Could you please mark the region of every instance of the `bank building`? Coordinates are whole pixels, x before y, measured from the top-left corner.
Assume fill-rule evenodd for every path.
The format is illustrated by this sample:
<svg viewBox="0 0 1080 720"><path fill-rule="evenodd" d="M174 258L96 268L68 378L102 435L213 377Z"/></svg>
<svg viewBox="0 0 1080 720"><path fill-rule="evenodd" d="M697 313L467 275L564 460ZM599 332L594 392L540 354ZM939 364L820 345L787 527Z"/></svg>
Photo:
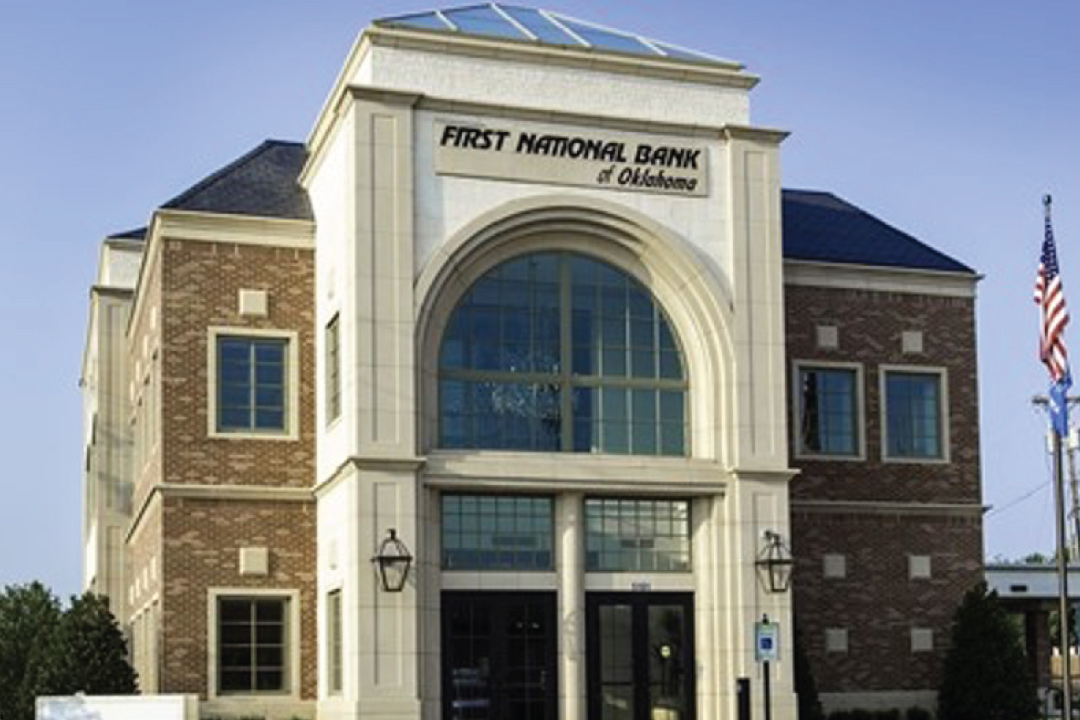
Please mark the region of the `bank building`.
<svg viewBox="0 0 1080 720"><path fill-rule="evenodd" d="M361 33L305 142L266 141L150 212L147 227L105 239L91 297L85 361L85 587L106 594L126 631L143 692L198 694L201 716L394 720L736 720L741 696L763 718L765 669L757 639L777 630L778 652L768 665L772 718L795 719L794 651L804 652L826 709L933 707L953 610L982 570L975 324L975 271L827 191L781 190L780 153L786 133L752 123L749 96L759 79L735 62L537 9L491 3L376 20Z"/></svg>

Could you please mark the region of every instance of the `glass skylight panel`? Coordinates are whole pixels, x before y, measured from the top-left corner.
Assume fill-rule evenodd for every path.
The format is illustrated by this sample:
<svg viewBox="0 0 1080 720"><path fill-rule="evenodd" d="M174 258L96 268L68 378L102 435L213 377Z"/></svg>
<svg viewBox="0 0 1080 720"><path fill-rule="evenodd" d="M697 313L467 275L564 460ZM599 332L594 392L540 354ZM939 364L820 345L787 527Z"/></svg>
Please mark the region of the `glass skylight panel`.
<svg viewBox="0 0 1080 720"><path fill-rule="evenodd" d="M490 5L485 5L444 11L444 16L462 32L472 34L486 36L493 36L518 40L529 39L526 35L503 17Z"/></svg>
<svg viewBox="0 0 1080 720"><path fill-rule="evenodd" d="M716 59L697 53L658 42L653 41L653 44L661 50L668 57L675 59L697 61L716 62Z"/></svg>
<svg viewBox="0 0 1080 720"><path fill-rule="evenodd" d="M619 34L599 28L570 20L560 16L559 22L597 48L635 54L657 56L656 52L633 37Z"/></svg>
<svg viewBox="0 0 1080 720"><path fill-rule="evenodd" d="M545 17L535 9L523 7L500 5L500 9L535 35L540 41L550 43L565 45L580 46L579 42Z"/></svg>
<svg viewBox="0 0 1080 720"><path fill-rule="evenodd" d="M408 15L392 18L385 19L386 25L418 29L439 30L446 31L450 29L436 14L431 12L412 15Z"/></svg>

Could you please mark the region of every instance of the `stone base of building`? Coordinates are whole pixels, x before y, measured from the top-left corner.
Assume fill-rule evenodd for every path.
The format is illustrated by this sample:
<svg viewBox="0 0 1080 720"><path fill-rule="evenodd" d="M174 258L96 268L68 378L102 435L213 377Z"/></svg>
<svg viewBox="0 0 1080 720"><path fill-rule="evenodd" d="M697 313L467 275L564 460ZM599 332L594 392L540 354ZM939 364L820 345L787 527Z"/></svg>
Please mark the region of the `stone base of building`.
<svg viewBox="0 0 1080 720"><path fill-rule="evenodd" d="M290 699L270 700L216 698L212 700L204 700L199 702L199 717L203 720L222 718L260 717L266 720L314 720L317 716L316 702L309 700L294 700Z"/></svg>
<svg viewBox="0 0 1080 720"><path fill-rule="evenodd" d="M884 710L897 709L904 711L915 706L935 713L937 704L937 692L933 690L894 690L892 691L836 693L820 693L820 699L826 715L836 711L860 709L869 710Z"/></svg>

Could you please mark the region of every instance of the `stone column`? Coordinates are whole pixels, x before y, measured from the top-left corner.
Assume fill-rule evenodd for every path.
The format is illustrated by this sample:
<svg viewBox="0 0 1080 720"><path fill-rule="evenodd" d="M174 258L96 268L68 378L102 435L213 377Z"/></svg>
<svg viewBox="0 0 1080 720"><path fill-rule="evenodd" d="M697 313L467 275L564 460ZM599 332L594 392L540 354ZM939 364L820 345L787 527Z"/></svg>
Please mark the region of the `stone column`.
<svg viewBox="0 0 1080 720"><path fill-rule="evenodd" d="M556 569L559 580L557 620L560 624L558 649L559 653L559 698L561 709L560 720L586 720L586 669L584 582L584 546L583 495L579 493L564 493L557 497L555 534L556 550Z"/></svg>

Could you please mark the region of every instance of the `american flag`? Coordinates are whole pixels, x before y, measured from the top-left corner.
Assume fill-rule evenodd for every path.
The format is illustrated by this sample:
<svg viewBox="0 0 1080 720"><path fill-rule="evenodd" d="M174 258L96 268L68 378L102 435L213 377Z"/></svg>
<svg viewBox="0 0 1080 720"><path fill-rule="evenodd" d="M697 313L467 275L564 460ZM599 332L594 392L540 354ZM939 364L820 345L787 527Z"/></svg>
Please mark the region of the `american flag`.
<svg viewBox="0 0 1080 720"><path fill-rule="evenodd" d="M1045 234L1035 286L1034 300L1040 307L1041 320L1040 329L1040 358L1046 365L1053 382L1060 382L1068 376L1067 352L1064 335L1064 330L1069 318L1060 276L1048 205L1045 222Z"/></svg>

